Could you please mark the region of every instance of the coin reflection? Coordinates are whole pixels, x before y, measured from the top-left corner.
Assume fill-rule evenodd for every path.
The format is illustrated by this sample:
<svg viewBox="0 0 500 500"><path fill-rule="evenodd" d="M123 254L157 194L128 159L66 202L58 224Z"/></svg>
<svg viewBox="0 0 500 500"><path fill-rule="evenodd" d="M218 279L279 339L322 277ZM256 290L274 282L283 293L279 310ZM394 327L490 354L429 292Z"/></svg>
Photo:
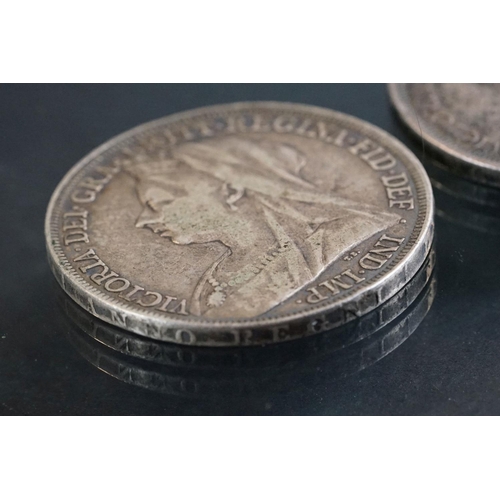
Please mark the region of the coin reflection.
<svg viewBox="0 0 500 500"><path fill-rule="evenodd" d="M409 284L383 305L355 321L329 332L283 344L277 344L264 347L228 348L189 347L155 341L135 335L105 323L92 316L77 305L63 293L59 294L60 304L70 325L69 339L84 358L104 372L121 381L154 391L172 395L202 398L232 395L268 394L275 391L289 391L296 387L344 377L364 369L378 361L402 344L415 330L430 308L435 294L436 284L434 274L435 254L433 249L423 266Z"/></svg>
<svg viewBox="0 0 500 500"><path fill-rule="evenodd" d="M439 161L433 159L426 162L425 166L431 180L434 192L437 216L454 223L482 232L493 234L500 234L500 189L490 187L472 182L458 176L448 171Z"/></svg>

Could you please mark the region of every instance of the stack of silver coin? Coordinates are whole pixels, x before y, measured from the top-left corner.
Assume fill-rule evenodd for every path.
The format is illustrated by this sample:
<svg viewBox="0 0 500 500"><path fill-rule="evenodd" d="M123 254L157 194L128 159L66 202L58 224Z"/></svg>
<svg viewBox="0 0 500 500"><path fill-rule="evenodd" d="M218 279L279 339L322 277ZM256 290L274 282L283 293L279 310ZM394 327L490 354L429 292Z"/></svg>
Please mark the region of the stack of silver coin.
<svg viewBox="0 0 500 500"><path fill-rule="evenodd" d="M49 261L59 284L72 299L92 315L121 328L150 339L194 346L235 347L277 343L327 332L351 322L406 295L413 278L424 274L426 283L432 271L433 197L429 178L417 158L402 144L379 128L351 116L314 106L269 102L253 102L208 107L178 114L139 126L107 142L75 165L60 183L51 199L46 218L46 233Z"/></svg>

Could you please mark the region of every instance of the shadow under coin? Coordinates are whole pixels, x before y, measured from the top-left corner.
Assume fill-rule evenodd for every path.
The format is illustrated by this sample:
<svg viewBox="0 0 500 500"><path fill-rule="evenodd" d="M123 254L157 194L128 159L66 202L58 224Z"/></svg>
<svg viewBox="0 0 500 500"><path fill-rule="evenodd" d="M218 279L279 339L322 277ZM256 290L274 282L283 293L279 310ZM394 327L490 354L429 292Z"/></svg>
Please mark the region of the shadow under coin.
<svg viewBox="0 0 500 500"><path fill-rule="evenodd" d="M160 393L195 398L216 398L220 396L256 396L285 391L292 391L300 386L317 384L351 375L377 362L404 342L418 326L430 308L435 294L436 283L433 271L435 263L435 253L432 249L427 260L411 281L393 297L370 313L337 329L295 341L261 347L226 348L190 347L150 340L109 325L87 313L61 291L59 301L69 325L69 339L82 356L102 371L121 381Z"/></svg>

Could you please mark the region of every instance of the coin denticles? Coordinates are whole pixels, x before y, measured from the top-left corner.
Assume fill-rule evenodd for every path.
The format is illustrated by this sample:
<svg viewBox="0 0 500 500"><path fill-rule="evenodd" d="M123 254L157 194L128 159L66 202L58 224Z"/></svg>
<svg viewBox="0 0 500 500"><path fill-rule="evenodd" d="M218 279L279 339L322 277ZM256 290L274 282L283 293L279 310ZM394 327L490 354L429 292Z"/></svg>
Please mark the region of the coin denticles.
<svg viewBox="0 0 500 500"><path fill-rule="evenodd" d="M106 143L70 170L55 192L48 209L46 230L50 261L60 284L74 299L93 314L109 322L150 337L182 343L214 345L242 345L279 341L315 333L321 315L321 330L372 309L398 291L413 276L426 257L432 236L432 197L428 180L418 161L401 144L377 128L346 115L309 106L273 103L243 103L200 109L145 124Z"/></svg>

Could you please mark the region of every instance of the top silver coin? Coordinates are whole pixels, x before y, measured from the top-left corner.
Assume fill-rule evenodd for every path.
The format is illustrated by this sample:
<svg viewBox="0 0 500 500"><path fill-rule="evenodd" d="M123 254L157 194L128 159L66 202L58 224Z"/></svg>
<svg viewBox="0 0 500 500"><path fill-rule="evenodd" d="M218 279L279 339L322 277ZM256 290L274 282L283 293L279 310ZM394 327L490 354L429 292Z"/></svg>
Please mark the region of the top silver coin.
<svg viewBox="0 0 500 500"><path fill-rule="evenodd" d="M478 182L500 187L500 84L389 84L389 91L391 99L400 116L413 132L426 141L449 169Z"/></svg>
<svg viewBox="0 0 500 500"><path fill-rule="evenodd" d="M415 274L428 255L433 233L433 200L429 181L421 164L402 144L381 130L356 118L321 108L296 104L255 102L231 104L198 109L144 124L107 142L73 167L59 184L49 204L46 220L48 255L54 274L65 291L88 311L106 321L147 337L194 345L249 345L283 341L330 329L371 310L401 289Z"/></svg>

